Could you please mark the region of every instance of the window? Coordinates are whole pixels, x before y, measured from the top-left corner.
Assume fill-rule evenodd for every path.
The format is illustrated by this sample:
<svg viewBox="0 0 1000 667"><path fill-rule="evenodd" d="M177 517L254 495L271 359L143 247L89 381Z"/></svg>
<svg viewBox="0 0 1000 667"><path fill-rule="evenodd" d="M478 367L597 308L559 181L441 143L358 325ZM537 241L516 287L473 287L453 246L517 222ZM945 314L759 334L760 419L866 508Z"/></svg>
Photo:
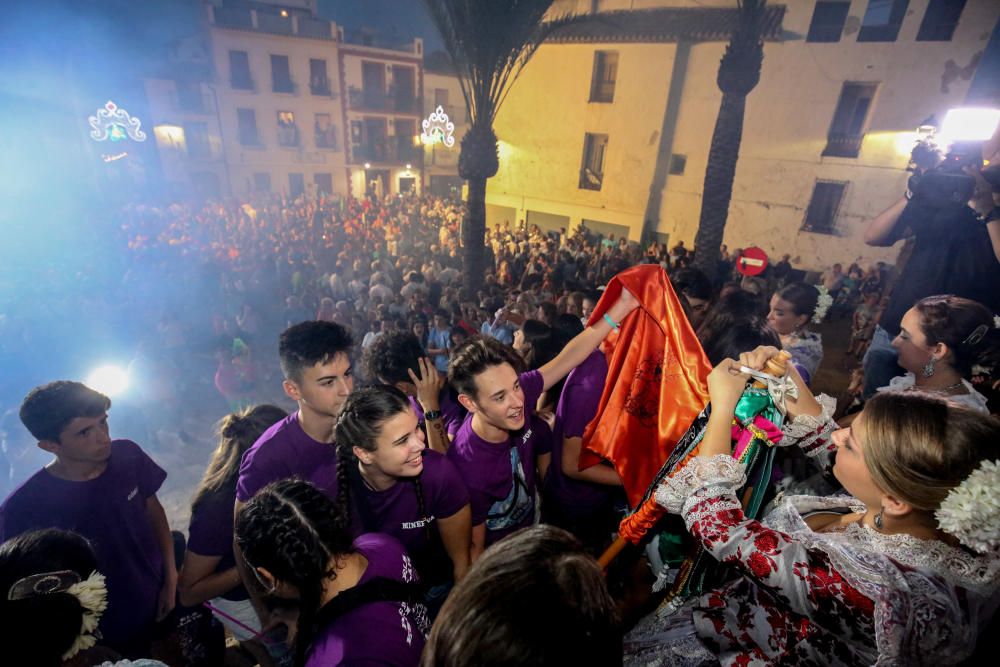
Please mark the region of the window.
<svg viewBox="0 0 1000 667"><path fill-rule="evenodd" d="M618 53L613 51L595 51L590 98L591 102L609 103L613 101L617 73Z"/></svg>
<svg viewBox="0 0 1000 667"><path fill-rule="evenodd" d="M291 78L288 57L280 55L270 55L272 74L272 88L274 92L289 93L294 93L294 85Z"/></svg>
<svg viewBox="0 0 1000 667"><path fill-rule="evenodd" d="M239 140L242 145L260 145L256 124L255 113L254 109L237 109L238 121L238 132Z"/></svg>
<svg viewBox="0 0 1000 667"><path fill-rule="evenodd" d="M277 111L278 135L278 144L285 147L297 147L299 144L299 132L295 120L294 113L290 111Z"/></svg>
<svg viewBox="0 0 1000 667"><path fill-rule="evenodd" d="M806 214L802 230L818 233L834 234L836 217L847 183L835 181L817 181Z"/></svg>
<svg viewBox="0 0 1000 667"><path fill-rule="evenodd" d="M207 124L202 122L188 122L183 124L188 154L191 157L209 157L211 153Z"/></svg>
<svg viewBox="0 0 1000 667"><path fill-rule="evenodd" d="M608 135L587 133L585 137L583 157L579 183L579 189L600 190L602 185L605 154L608 141Z"/></svg>
<svg viewBox="0 0 1000 667"><path fill-rule="evenodd" d="M857 42L895 42L905 16L909 0L870 0L862 21L862 25L857 38Z"/></svg>
<svg viewBox="0 0 1000 667"><path fill-rule="evenodd" d="M828 134L828 142L822 154L823 156L846 157L853 158L858 156L865 135L865 127L877 85L873 83L844 83Z"/></svg>
<svg viewBox="0 0 1000 667"><path fill-rule="evenodd" d="M330 114L326 113L316 113L315 118L314 130L315 132L315 144L317 148L337 149L336 127L332 124Z"/></svg>
<svg viewBox="0 0 1000 667"><path fill-rule="evenodd" d="M842 34L850 6L850 2L836 2L818 1L815 7L806 41L824 43L839 42Z"/></svg>
<svg viewBox="0 0 1000 667"><path fill-rule="evenodd" d="M249 66L248 54L244 51L234 51L229 51L230 75L230 81L232 89L253 90L254 88Z"/></svg>
<svg viewBox="0 0 1000 667"><path fill-rule="evenodd" d="M203 112L205 107L201 90L200 84L193 82L185 82L179 81L176 83L178 107L183 111L196 112Z"/></svg>
<svg viewBox="0 0 1000 667"><path fill-rule="evenodd" d="M318 59L310 59L310 90L313 95L320 95L329 96L331 92L327 75L327 65L326 60Z"/></svg>
<svg viewBox="0 0 1000 667"><path fill-rule="evenodd" d="M318 194L320 193L333 194L332 177L330 173L314 173L314 180Z"/></svg>
<svg viewBox="0 0 1000 667"><path fill-rule="evenodd" d="M253 173L253 186L255 192L271 192L271 178L269 173Z"/></svg>
<svg viewBox="0 0 1000 667"><path fill-rule="evenodd" d="M303 174L299 173L289 173L289 194L294 198L301 196L305 190L305 183Z"/></svg>
<svg viewBox="0 0 1000 667"><path fill-rule="evenodd" d="M670 175L683 175L686 167L686 155L680 154L672 154L670 159L668 171Z"/></svg>
<svg viewBox="0 0 1000 667"><path fill-rule="evenodd" d="M947 41L951 40L967 0L931 0L920 26L916 39L918 41Z"/></svg>

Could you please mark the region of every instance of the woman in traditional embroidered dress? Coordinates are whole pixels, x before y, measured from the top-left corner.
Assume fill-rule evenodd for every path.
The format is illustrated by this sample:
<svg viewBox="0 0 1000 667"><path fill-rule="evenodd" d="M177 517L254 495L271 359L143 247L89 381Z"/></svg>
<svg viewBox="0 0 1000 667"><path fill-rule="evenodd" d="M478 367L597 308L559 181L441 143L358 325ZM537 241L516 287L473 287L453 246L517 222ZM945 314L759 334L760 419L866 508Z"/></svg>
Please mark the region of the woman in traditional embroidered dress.
<svg viewBox="0 0 1000 667"><path fill-rule="evenodd" d="M740 464L731 457L730 429L733 411L747 379L735 360L725 360L708 377L713 410L697 457L659 488L656 500L670 511L682 515L691 534L712 557L731 566L739 577L676 609L666 605L645 619L626 638L626 665L860 665L958 664L973 652L980 631L996 607L1000 575L1000 508L990 497L999 478L1000 425L989 418L935 396L914 392L885 392L874 397L850 429L833 430L831 399L811 396L793 368L788 369L800 397L787 400L789 419L781 445L797 444L809 455L827 459L837 450L833 473L853 497L788 497L762 522L747 520L735 492L746 480ZM741 364L757 369L778 351L772 347L741 355Z"/></svg>
<svg viewBox="0 0 1000 667"><path fill-rule="evenodd" d="M792 355L792 360L807 385L811 383L822 361L823 351L822 340L820 334L809 331L807 327L810 321L821 322L825 316L830 296L826 296L826 303L820 305L820 293L816 287L803 283L794 283L784 287L772 295L769 305L768 321L781 337L782 347Z"/></svg>
<svg viewBox="0 0 1000 667"><path fill-rule="evenodd" d="M940 295L923 298L904 314L900 324L900 332L891 344L898 351L898 363L908 373L892 379L887 387L878 389L916 390L938 394L984 414L988 414L987 399L975 389L968 379L972 374L972 365L997 352L999 334L993 325L993 315L986 307L975 301L951 295Z"/></svg>

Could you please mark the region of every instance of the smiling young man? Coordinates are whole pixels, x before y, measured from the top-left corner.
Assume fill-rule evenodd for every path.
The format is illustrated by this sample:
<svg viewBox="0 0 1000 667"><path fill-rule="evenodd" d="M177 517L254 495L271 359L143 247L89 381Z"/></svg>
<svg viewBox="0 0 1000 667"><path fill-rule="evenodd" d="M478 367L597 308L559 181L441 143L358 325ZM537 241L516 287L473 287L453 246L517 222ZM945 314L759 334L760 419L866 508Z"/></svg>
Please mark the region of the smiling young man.
<svg viewBox="0 0 1000 667"><path fill-rule="evenodd" d="M330 445L334 440L334 427L343 405L353 388L353 379L350 352L353 340L347 329L336 323L321 321L309 321L292 326L282 333L279 344L279 357L284 376L283 387L286 394L298 404L298 410L269 428L243 456L237 486L237 509L263 487L274 481L295 477L311 482L331 498L336 497L336 450Z"/></svg>
<svg viewBox="0 0 1000 667"><path fill-rule="evenodd" d="M77 382L57 381L32 389L20 407L20 419L38 442L38 446L56 458L12 493L0 507L0 542L31 530L53 528L75 531L90 541L97 555L100 571L107 578L108 608L100 621L101 643L128 657L147 657L156 621L165 617L174 606L177 580L172 541L166 515L156 495L167 474L132 441L110 439L107 412L111 404L109 398Z"/></svg>
<svg viewBox="0 0 1000 667"><path fill-rule="evenodd" d="M512 349L488 337L472 338L456 351L449 366L449 381L458 393L459 401L470 413L456 434L447 456L458 469L469 490L472 513L472 558L476 559L486 547L517 529L530 525L534 521L535 485L536 475L543 480L551 458L551 433L544 421L532 414L539 396L587 359L609 332L639 304L632 294L623 289L622 295L601 320L572 339L555 358L537 370L518 374L519 359Z"/></svg>

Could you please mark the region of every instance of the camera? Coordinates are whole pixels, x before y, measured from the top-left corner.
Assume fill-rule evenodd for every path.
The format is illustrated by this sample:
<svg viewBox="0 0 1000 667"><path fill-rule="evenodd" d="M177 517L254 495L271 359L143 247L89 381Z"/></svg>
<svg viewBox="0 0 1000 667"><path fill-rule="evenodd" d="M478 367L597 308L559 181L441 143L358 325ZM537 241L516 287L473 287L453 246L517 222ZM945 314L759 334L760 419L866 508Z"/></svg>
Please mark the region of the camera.
<svg viewBox="0 0 1000 667"><path fill-rule="evenodd" d="M978 171L982 168L983 163L981 153L982 142L955 142L945 155L930 138L918 143L911 153L911 166L909 170L915 174L910 178L909 187L915 201L934 209L961 208L972 198L976 188L976 180L965 171L970 167Z"/></svg>

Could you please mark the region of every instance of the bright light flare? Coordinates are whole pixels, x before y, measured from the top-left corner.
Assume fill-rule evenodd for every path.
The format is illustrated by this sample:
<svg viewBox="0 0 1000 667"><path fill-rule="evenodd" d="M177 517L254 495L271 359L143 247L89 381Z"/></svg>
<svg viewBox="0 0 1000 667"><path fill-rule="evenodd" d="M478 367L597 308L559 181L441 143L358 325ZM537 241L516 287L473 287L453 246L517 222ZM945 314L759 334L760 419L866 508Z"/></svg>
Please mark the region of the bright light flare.
<svg viewBox="0 0 1000 667"><path fill-rule="evenodd" d="M108 396L113 397L121 394L128 388L129 382L129 377L127 371L117 366L111 365L106 365L98 368L91 372L85 382L87 386Z"/></svg>
<svg viewBox="0 0 1000 667"><path fill-rule="evenodd" d="M982 141L990 139L1000 123L1000 109L967 107L949 110L946 114L937 136L947 142Z"/></svg>

